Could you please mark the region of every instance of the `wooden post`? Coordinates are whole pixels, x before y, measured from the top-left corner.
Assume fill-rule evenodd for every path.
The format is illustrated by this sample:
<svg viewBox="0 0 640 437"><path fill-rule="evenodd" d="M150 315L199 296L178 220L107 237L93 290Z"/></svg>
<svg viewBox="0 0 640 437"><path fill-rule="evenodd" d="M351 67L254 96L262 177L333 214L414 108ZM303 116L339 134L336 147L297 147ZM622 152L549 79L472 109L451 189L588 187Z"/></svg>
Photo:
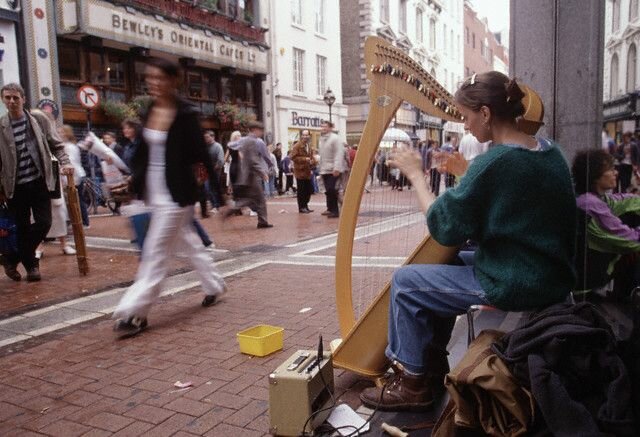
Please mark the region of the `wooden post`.
<svg viewBox="0 0 640 437"><path fill-rule="evenodd" d="M86 246L82 220L79 201L78 192L75 185L73 175L67 175L67 187L65 188L67 196L68 206L68 210L73 232L76 249L76 253L79 273L84 276L88 274L89 269L86 251Z"/></svg>

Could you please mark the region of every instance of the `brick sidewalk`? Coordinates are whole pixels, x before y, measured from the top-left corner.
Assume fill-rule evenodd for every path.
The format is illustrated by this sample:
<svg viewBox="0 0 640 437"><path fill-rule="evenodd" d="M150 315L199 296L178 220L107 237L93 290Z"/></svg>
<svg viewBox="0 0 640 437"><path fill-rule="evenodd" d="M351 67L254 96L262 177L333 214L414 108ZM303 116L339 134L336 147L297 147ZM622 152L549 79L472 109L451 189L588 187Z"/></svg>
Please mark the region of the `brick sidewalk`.
<svg viewBox="0 0 640 437"><path fill-rule="evenodd" d="M149 330L136 338L115 342L109 320L67 331L56 339L0 359L0 435L35 435L30 433L66 436L95 435L138 435L146 432L155 435L257 436L268 435L268 394L267 375L297 349L315 348L320 333L327 341L338 336L335 312L332 269L269 265L229 279L230 292L220 305L206 309L199 306L201 295L195 291L164 300L151 311ZM285 327L285 349L263 359L240 354L235 336L236 332L258 323ZM177 380L193 382L193 388L181 391L172 386ZM310 306L312 311L302 314L298 310ZM304 284L299 280L304 274Z"/></svg>
<svg viewBox="0 0 640 437"><path fill-rule="evenodd" d="M330 264L302 265L272 263L228 277L229 293L221 304L205 309L200 306L201 294L197 288L163 299L151 311L149 329L138 337L122 341L114 340L111 320L104 319L85 323L0 350L0 435L104 436L111 435L133 436L147 433L151 435L268 436L268 375L297 349L315 349L320 334L324 337L326 350L330 340L339 337L335 308L334 269ZM212 232L218 246L242 252L258 246L275 247L335 232L339 223L320 216L324 196L314 196L316 214L298 215L294 197L269 201L270 219L277 226L270 230L255 230L255 217L239 217L225 223L214 217L202 221L205 227ZM257 358L240 354L235 334L248 327L262 323L285 327L284 349L268 357ZM93 221L89 235L128 235L122 218L105 217ZM120 260L116 269L104 271L105 286L119 274L131 278L137 266L137 255L119 252L114 256ZM354 386L342 399L355 407L359 405L357 394L365 383L352 374L336 371L338 389ZM66 263L69 270L66 289L78 292L79 279L72 279L75 259L50 256L53 270L54 260ZM176 381L192 381L193 388L179 390L173 386ZM111 232L99 225L103 220L114 228ZM270 251L265 251L264 259L271 262ZM39 286L44 289L53 284L43 281ZM332 254L336 249L324 249L323 253ZM363 220L374 220L374 216L365 216ZM305 307L311 308L309 312L299 313ZM110 251L102 251L104 256L111 256Z"/></svg>

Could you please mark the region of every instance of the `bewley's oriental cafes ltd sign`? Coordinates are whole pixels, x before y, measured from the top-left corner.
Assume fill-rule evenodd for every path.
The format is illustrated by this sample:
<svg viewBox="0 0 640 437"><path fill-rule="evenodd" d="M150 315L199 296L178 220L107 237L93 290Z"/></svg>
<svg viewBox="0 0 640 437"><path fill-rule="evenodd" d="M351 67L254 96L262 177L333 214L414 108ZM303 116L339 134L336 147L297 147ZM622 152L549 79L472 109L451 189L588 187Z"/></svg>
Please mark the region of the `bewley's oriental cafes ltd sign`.
<svg viewBox="0 0 640 437"><path fill-rule="evenodd" d="M176 23L165 21L155 16L147 15L130 7L117 7L112 4L94 0L83 1L83 30L90 34L138 46L159 50L178 55L258 73L267 73L267 52L251 45L245 46L240 42L232 40L228 41L222 37L208 33L202 30L188 27L184 28Z"/></svg>

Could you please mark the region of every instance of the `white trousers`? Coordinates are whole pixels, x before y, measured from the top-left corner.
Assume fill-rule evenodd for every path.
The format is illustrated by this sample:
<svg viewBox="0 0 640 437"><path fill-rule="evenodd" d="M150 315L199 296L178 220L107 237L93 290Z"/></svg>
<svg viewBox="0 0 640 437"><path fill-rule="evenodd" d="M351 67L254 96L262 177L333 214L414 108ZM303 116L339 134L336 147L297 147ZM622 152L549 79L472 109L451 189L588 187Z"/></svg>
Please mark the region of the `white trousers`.
<svg viewBox="0 0 640 437"><path fill-rule="evenodd" d="M178 251L184 252L198 275L204 292L208 295L215 295L224 292L225 281L212 264L212 260L198 236L192 223L194 216L193 206L181 207L177 205L154 206L148 231L144 243L141 262L134 282L124 295L112 317L126 319L133 316L146 317L152 305L157 299L161 290L161 282L166 276L169 262L172 256Z"/></svg>

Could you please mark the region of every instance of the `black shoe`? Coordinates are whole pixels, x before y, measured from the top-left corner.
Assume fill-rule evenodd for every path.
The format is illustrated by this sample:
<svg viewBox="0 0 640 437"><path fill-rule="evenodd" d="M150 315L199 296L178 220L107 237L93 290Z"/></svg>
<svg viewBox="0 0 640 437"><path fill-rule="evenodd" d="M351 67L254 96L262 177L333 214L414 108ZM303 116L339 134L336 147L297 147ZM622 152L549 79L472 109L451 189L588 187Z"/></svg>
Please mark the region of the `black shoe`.
<svg viewBox="0 0 640 437"><path fill-rule="evenodd" d="M272 224L266 223L258 223L257 227L258 229L265 228L272 228L273 226Z"/></svg>
<svg viewBox="0 0 640 437"><path fill-rule="evenodd" d="M218 296L216 295L206 295L203 300L202 302L202 306L205 307L213 306L217 304L218 302Z"/></svg>
<svg viewBox="0 0 640 437"><path fill-rule="evenodd" d="M312 211L306 208L301 208L303 209L299 209L299 213L302 214L307 214L312 212Z"/></svg>
<svg viewBox="0 0 640 437"><path fill-rule="evenodd" d="M131 337L136 335L143 331L147 326L147 318L141 318L136 316L132 316L126 320L121 319L117 320L114 326L114 331L118 334L118 338L122 339Z"/></svg>
<svg viewBox="0 0 640 437"><path fill-rule="evenodd" d="M3 265L6 276L8 277L16 282L21 281L22 277L20 273L18 272L16 264L11 264L7 262Z"/></svg>
<svg viewBox="0 0 640 437"><path fill-rule="evenodd" d="M331 212L328 210L327 210L323 212L322 211L321 215L326 216L331 215Z"/></svg>
<svg viewBox="0 0 640 437"><path fill-rule="evenodd" d="M331 213L326 216L328 218L338 218L339 216L339 214L337 213Z"/></svg>
<svg viewBox="0 0 640 437"><path fill-rule="evenodd" d="M41 275L39 271L39 267L37 265L35 266L31 266L33 267L27 269L27 282L36 282L41 280Z"/></svg>
<svg viewBox="0 0 640 437"><path fill-rule="evenodd" d="M306 209L307 213L311 213L315 211L311 209L310 209L307 207Z"/></svg>

